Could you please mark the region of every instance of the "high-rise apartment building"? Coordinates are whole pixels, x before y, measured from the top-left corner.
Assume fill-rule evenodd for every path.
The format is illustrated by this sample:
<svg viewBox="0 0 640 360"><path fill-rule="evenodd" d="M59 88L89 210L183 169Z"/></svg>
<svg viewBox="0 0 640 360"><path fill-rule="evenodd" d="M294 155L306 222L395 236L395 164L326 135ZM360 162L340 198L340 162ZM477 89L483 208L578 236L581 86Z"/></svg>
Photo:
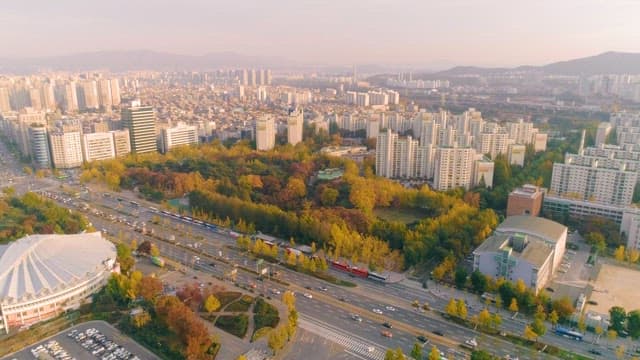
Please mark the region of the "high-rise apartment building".
<svg viewBox="0 0 640 360"><path fill-rule="evenodd" d="M119 80L116 78L110 80L111 97L112 105L116 106L120 105L121 101L121 96L120 91Z"/></svg>
<svg viewBox="0 0 640 360"><path fill-rule="evenodd" d="M510 164L513 165L524 166L526 151L526 145L518 144L510 144L508 147L508 159Z"/></svg>
<svg viewBox="0 0 640 360"><path fill-rule="evenodd" d="M380 129L380 122L378 118L368 118L366 124L366 138L369 139L377 139Z"/></svg>
<svg viewBox="0 0 640 360"><path fill-rule="evenodd" d="M275 146L275 121L273 116L269 114L265 114L256 120L256 128L255 132L256 136L256 146L257 150L262 151L272 150Z"/></svg>
<svg viewBox="0 0 640 360"><path fill-rule="evenodd" d="M112 96L111 81L108 79L100 79L97 84L99 104L106 109L110 109L113 105Z"/></svg>
<svg viewBox="0 0 640 360"><path fill-rule="evenodd" d="M599 124L599 125L596 132L595 145L595 146L599 146L605 144L609 135L610 134L613 127L612 127L611 123L605 122L603 122Z"/></svg>
<svg viewBox="0 0 640 360"><path fill-rule="evenodd" d="M174 127L166 129L162 129L161 134L161 151L165 153L178 146L198 144L198 130L196 126L183 123L178 123L178 125Z"/></svg>
<svg viewBox="0 0 640 360"><path fill-rule="evenodd" d="M77 84L77 97L78 105L79 109L83 110L94 109L98 109L100 106L96 81L92 80L85 80Z"/></svg>
<svg viewBox="0 0 640 360"><path fill-rule="evenodd" d="M78 104L77 87L74 81L64 85L63 100L63 107L66 112L70 112L77 111L79 108Z"/></svg>
<svg viewBox="0 0 640 360"><path fill-rule="evenodd" d="M156 118L154 110L151 106L141 106L139 101L133 101L130 107L122 109L121 118L122 124L124 128L128 129L130 138L131 151L138 154L142 153L157 152L156 137Z"/></svg>
<svg viewBox="0 0 640 360"><path fill-rule="evenodd" d="M49 134L50 145L52 162L54 167L60 169L66 169L78 167L82 165L83 160L81 139L81 135L79 131L73 131L69 132L54 132Z"/></svg>
<svg viewBox="0 0 640 360"><path fill-rule="evenodd" d="M564 164L554 163L550 189L551 194L560 196L606 204L625 206L631 203L638 175L636 171L627 170L625 163L619 167L609 166L604 159L598 159L572 154L566 154Z"/></svg>
<svg viewBox="0 0 640 360"><path fill-rule="evenodd" d="M293 108L288 111L287 126L288 143L292 145L296 145L303 140L303 125L304 121L303 110L302 108Z"/></svg>
<svg viewBox="0 0 640 360"><path fill-rule="evenodd" d="M10 99L9 95L9 91L7 88L1 87L0 88L0 113L7 112L11 111Z"/></svg>
<svg viewBox="0 0 640 360"><path fill-rule="evenodd" d="M459 147L455 146L451 147L441 147L436 150L434 158L434 189L444 191L455 188L460 187L465 189L469 189L472 183L472 177L473 165L476 153L472 148Z"/></svg>
<svg viewBox="0 0 640 360"><path fill-rule="evenodd" d="M379 133L376 144L376 172L378 176L389 178L393 178L394 174L394 165L395 147L398 137L397 133L387 130Z"/></svg>

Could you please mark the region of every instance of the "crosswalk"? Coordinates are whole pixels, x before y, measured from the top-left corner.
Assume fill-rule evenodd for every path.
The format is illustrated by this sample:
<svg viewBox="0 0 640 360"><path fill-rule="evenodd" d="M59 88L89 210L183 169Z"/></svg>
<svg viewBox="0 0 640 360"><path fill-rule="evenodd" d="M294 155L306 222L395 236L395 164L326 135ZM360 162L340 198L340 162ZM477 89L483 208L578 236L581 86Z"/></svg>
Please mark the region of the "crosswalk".
<svg viewBox="0 0 640 360"><path fill-rule="evenodd" d="M301 314L298 323L299 327L305 330L315 334L342 346L347 350L360 356L365 359L378 360L384 360L385 349L369 341L346 333L341 330L334 327L323 322Z"/></svg>

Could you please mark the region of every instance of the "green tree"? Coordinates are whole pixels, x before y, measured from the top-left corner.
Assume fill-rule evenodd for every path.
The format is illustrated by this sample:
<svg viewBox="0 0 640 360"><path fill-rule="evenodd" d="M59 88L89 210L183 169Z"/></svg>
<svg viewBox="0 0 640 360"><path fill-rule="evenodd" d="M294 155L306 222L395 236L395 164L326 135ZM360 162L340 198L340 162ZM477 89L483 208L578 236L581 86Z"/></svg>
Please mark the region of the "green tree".
<svg viewBox="0 0 640 360"><path fill-rule="evenodd" d="M471 354L471 360L494 360L495 358L489 353L483 350L474 350Z"/></svg>
<svg viewBox="0 0 640 360"><path fill-rule="evenodd" d="M609 310L610 320L610 328L615 330L618 334L625 330L625 324L627 316L625 309L619 306L614 306Z"/></svg>
<svg viewBox="0 0 640 360"><path fill-rule="evenodd" d="M466 284L468 275L467 271L462 267L458 267L456 270L455 275L455 283L457 288L464 288Z"/></svg>
<svg viewBox="0 0 640 360"><path fill-rule="evenodd" d="M414 343L414 345L411 351L410 356L415 359L418 360L422 360L422 346L418 343Z"/></svg>
<svg viewBox="0 0 640 360"><path fill-rule="evenodd" d="M320 201L323 206L325 206L329 207L335 205L335 203L339 195L339 191L335 189L330 187L325 187L322 192L320 197Z"/></svg>
<svg viewBox="0 0 640 360"><path fill-rule="evenodd" d="M632 338L637 339L640 337L640 310L633 310L628 313L627 318L627 329L629 333Z"/></svg>
<svg viewBox="0 0 640 360"><path fill-rule="evenodd" d="M487 288L487 279L485 275L480 272L481 271L475 270L471 275L471 285L473 289L476 293L481 294L485 292Z"/></svg>
<svg viewBox="0 0 640 360"><path fill-rule="evenodd" d="M546 332L546 326L543 320L539 318L536 318L531 324L531 328L538 336L543 336Z"/></svg>
<svg viewBox="0 0 640 360"><path fill-rule="evenodd" d="M217 311L221 306L221 304L217 297L212 294L206 298L206 299L204 303L204 308L206 312L211 313Z"/></svg>
<svg viewBox="0 0 640 360"><path fill-rule="evenodd" d="M556 327L559 320L559 318L558 314L556 310L551 310L553 311L549 314L548 319L551 323L554 328Z"/></svg>

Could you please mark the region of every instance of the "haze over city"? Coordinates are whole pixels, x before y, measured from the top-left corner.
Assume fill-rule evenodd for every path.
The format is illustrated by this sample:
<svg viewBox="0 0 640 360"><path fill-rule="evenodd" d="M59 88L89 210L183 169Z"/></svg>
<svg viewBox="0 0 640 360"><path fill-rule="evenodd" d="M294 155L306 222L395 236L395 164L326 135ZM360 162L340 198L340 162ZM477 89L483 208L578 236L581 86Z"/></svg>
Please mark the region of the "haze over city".
<svg viewBox="0 0 640 360"><path fill-rule="evenodd" d="M1 31L0 36L0 57L13 58L60 55L107 50L137 50L144 49L190 55L200 55L211 52L233 52L245 55L277 57L308 64L392 64L441 69L455 65L499 66L538 65L611 51L640 52L640 32L635 18L640 11L640 2L629 0L508 1L504 0L477 1L465 0L441 1L317 1L313 0L293 1L197 1L100 1L66 0L53 2L41 1L5 1L0 7L0 21L6 29L19 29L19 36L13 31Z"/></svg>

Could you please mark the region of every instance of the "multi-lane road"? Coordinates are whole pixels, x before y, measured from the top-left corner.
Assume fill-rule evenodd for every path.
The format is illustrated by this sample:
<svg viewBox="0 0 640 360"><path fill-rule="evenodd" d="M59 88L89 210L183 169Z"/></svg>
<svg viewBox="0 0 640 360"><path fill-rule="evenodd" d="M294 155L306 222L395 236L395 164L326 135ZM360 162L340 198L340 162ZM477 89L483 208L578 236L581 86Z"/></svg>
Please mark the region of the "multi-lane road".
<svg viewBox="0 0 640 360"><path fill-rule="evenodd" d="M313 298L298 296L297 307L301 315L300 326L304 329L339 343L358 358L381 359L384 349L401 347L407 354L416 341L416 335L421 334L426 336L445 353L451 354L458 358L465 358L465 353L456 345L475 337L481 347L499 356L514 355L524 359L553 358L522 347L518 347L502 338L483 335L471 329L446 321L437 312L417 312L411 305L412 301L427 302L435 310L442 311L449 299L447 293L400 284L382 284L365 279L353 278L338 272L333 274L357 283L356 289L332 285L316 278L275 265L268 264L276 267L280 274L279 279L292 285L286 287L279 282L267 280L260 282L253 273L238 271L235 281L245 285L257 284L257 291L276 297L273 290L280 292L290 289L299 293L308 292ZM150 209L155 205L136 198L134 194L126 192L106 196L100 191L76 188L82 197L69 202L60 202L64 207L84 202L101 215L97 215L90 211L85 211L96 228L105 229L113 236L120 234L127 238L147 239L157 244L163 256L183 264L187 267L213 274L220 277L227 276L236 264L252 269L256 268L256 259L233 248L235 240L225 233L207 229L197 224L165 215ZM11 185L20 193L30 190L59 192L61 183L57 180L45 178L41 179L21 174L20 164L11 160L11 156L0 150L5 174L2 180L6 182L10 176L13 180L11 184L4 183L0 185ZM540 340L583 355L594 346L585 342L578 342L549 333ZM521 335L525 322L512 318L505 312L503 316L502 330ZM165 238L175 237L175 242L163 241L137 233L128 223L145 223L146 227ZM470 316L481 310L481 304L471 295L467 295ZM602 358L616 359L614 352L601 346ZM390 331L393 337L385 337L380 334L384 330ZM353 314L360 314L362 322L351 319ZM394 327L388 330L381 325L387 321ZM122 222L110 220L108 214L120 218ZM130 201L137 201L141 206L133 206ZM157 217L161 218L158 224L151 223ZM382 314L375 314L372 309L380 309ZM445 335L439 336L433 333L437 330Z"/></svg>

